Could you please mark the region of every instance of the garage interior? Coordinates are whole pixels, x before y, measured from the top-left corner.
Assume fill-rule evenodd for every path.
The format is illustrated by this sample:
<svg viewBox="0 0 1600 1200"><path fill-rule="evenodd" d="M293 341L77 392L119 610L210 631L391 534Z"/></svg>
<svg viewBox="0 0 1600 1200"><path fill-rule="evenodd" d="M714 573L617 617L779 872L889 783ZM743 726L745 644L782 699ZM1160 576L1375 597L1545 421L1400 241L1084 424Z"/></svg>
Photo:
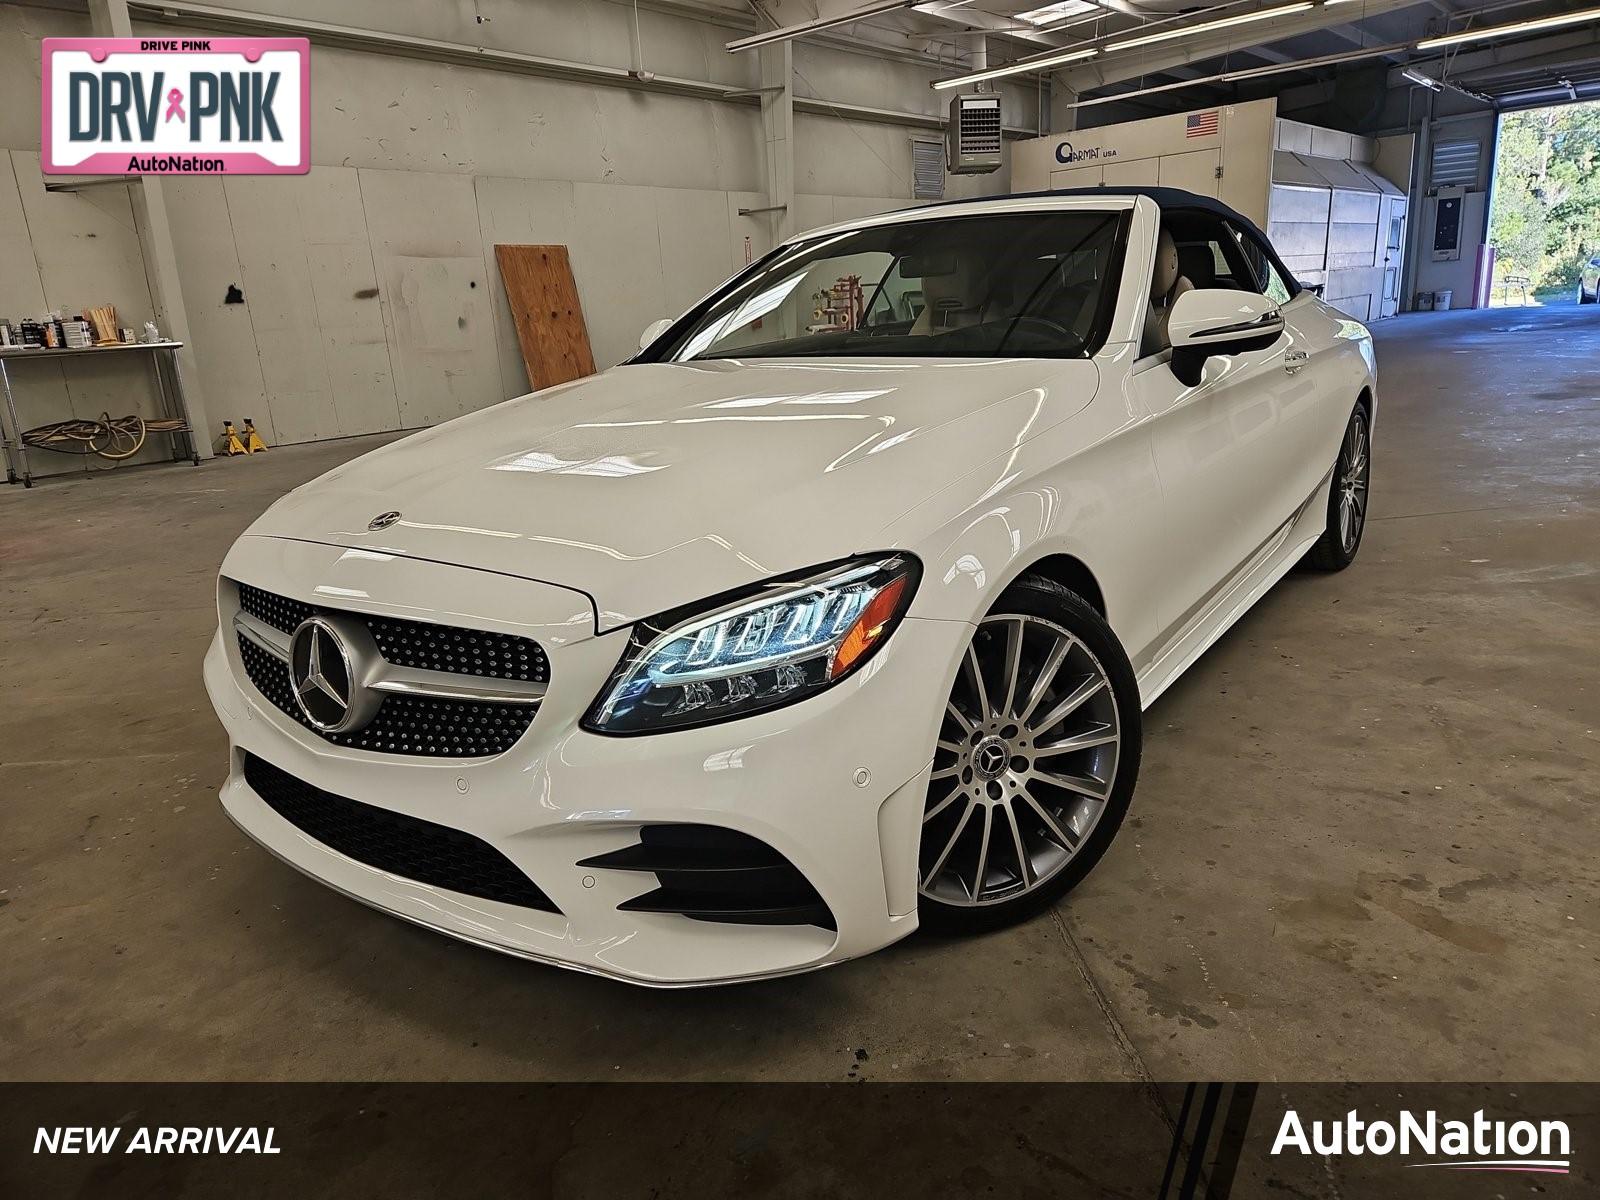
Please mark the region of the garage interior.
<svg viewBox="0 0 1600 1200"><path fill-rule="evenodd" d="M458 0L448 4L289 0L0 3L0 316L16 321L108 303L135 330L149 320L174 341L192 448L157 436L120 462L26 448L32 486L0 489L0 1067L13 1079L507 1078L530 1079L1584 1079L1600 981L1600 706L1594 669L1600 638L1600 308L1480 306L1498 114L1600 96L1600 11L1554 0L1360 0L1202 5L1151 0L879 0ZM387 440L525 393L535 380L496 247L565 246L595 368L632 354L639 332L789 236L830 221L937 200L1118 180L1077 153L1118 146L1119 169L1161 172L1168 157L1215 151L1211 195L1252 187L1274 237L1301 237L1305 280L1375 331L1381 386L1370 525L1359 565L1328 580L1285 579L1148 711L1141 785L1127 826L1093 876L1044 917L981 939L913 938L821 974L697 992L650 993L482 952L369 911L296 874L239 835L215 803L228 749L200 684L218 566L230 542L278 496ZM131 33L310 37L314 169L306 176L55 180L39 172L41 39ZM17 475L17 430L104 413L158 415L175 378L92 358L9 369L8 464ZM959 94L1001 98L1001 147L992 170L947 172L949 103ZM268 452L217 456L223 423L250 420Z"/></svg>

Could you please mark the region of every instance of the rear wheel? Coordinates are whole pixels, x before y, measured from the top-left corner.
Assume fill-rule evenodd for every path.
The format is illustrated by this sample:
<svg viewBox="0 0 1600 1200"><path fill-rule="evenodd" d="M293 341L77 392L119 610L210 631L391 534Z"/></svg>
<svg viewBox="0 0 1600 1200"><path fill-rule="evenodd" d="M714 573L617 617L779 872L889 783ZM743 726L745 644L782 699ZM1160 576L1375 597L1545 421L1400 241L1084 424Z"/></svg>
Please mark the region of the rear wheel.
<svg viewBox="0 0 1600 1200"><path fill-rule="evenodd" d="M1327 509L1327 522L1323 535L1303 559L1306 565L1319 570L1336 571L1349 566L1358 552L1365 525L1370 477L1370 424L1366 409L1359 403L1351 412L1334 470Z"/></svg>
<svg viewBox="0 0 1600 1200"><path fill-rule="evenodd" d="M1578 286L1577 302L1581 305L1593 303L1600 298L1600 283L1597 283L1597 289L1596 294L1592 295L1586 292L1581 277Z"/></svg>
<svg viewBox="0 0 1600 1200"><path fill-rule="evenodd" d="M1140 699L1131 666L1106 621L1078 595L1048 579L1028 577L1011 586L981 624L968 648L946 708L925 807L919 863L920 909L924 925L950 931L980 930L1010 924L1041 909L1073 887L1105 852L1125 816L1137 776L1141 738Z"/></svg>

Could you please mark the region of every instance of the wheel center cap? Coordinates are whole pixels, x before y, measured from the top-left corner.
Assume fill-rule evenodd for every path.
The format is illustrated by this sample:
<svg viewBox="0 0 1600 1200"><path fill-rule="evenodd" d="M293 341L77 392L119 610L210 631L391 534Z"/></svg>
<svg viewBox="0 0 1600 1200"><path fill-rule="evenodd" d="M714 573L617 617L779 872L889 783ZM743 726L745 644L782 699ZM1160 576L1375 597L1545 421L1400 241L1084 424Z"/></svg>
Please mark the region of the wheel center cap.
<svg viewBox="0 0 1600 1200"><path fill-rule="evenodd" d="M1010 751L1004 740L997 736L990 735L978 743L973 752L973 767L979 777L988 780L996 779L1005 771L1010 759Z"/></svg>

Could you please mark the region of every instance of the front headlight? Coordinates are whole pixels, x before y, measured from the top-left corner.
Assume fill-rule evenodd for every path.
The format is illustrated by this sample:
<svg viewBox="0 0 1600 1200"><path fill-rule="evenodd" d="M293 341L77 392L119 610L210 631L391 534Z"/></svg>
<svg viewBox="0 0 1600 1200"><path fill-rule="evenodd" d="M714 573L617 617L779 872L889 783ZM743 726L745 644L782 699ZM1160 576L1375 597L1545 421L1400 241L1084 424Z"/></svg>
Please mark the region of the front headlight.
<svg viewBox="0 0 1600 1200"><path fill-rule="evenodd" d="M915 557L899 553L856 559L805 575L768 582L758 589L695 608L663 614L636 625L622 661L584 719L583 727L597 733L624 734L664 731L737 718L791 703L828 688L862 666L890 635L912 601L921 569Z"/></svg>

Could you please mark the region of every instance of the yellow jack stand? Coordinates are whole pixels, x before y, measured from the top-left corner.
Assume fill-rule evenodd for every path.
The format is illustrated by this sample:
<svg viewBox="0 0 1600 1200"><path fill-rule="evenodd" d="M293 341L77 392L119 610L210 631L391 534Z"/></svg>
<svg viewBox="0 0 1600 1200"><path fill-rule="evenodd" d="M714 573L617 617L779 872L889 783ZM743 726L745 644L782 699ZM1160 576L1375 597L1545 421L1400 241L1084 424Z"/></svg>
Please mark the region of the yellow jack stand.
<svg viewBox="0 0 1600 1200"><path fill-rule="evenodd" d="M247 452L252 454L267 451L269 447L260 436L254 426L251 418L247 417L244 420L243 435L244 445Z"/></svg>
<svg viewBox="0 0 1600 1200"><path fill-rule="evenodd" d="M246 455L248 451L231 421L225 421L223 435L219 442L218 453L227 456Z"/></svg>

